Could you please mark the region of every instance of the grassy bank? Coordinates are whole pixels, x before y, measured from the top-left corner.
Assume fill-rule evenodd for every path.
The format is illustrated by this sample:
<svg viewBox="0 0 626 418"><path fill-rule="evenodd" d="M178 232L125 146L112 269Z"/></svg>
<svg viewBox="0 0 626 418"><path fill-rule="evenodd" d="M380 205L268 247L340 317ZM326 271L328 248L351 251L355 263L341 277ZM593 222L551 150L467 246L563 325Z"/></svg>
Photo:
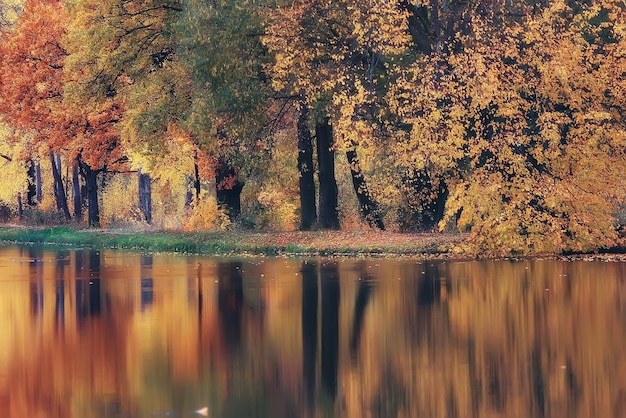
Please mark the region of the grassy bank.
<svg viewBox="0 0 626 418"><path fill-rule="evenodd" d="M57 227L41 229L31 229L19 227L0 227L0 241L7 243L58 246L67 246L75 248L122 249L151 252L174 252L209 255L291 255L352 256L375 255L418 256L428 257L445 255L449 247L461 240L459 236L440 234L402 234L386 232L362 231L262 232L234 231L201 232L193 233L105 230L76 230L64 227Z"/></svg>

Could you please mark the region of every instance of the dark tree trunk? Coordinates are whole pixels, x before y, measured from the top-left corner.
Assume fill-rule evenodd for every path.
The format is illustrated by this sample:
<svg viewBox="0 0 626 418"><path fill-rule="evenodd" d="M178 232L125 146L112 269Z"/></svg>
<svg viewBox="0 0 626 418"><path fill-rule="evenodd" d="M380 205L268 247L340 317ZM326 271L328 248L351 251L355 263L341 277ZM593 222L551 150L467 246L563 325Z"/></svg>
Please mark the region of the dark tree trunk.
<svg viewBox="0 0 626 418"><path fill-rule="evenodd" d="M198 203L200 199L201 185L199 172L198 153L196 150L194 157L194 183L195 197L195 201L196 205Z"/></svg>
<svg viewBox="0 0 626 418"><path fill-rule="evenodd" d="M372 228L377 228L381 230L385 229L377 204L372 198L362 171L360 165L358 157L355 148L346 152L347 159L350 166L351 175L353 184L359 203L363 217Z"/></svg>
<svg viewBox="0 0 626 418"><path fill-rule="evenodd" d="M27 206L33 207L37 205L37 189L36 180L37 182L36 175L35 164L33 160L28 161L28 174L27 172L28 177L27 198Z"/></svg>
<svg viewBox="0 0 626 418"><path fill-rule="evenodd" d="M216 171L216 196L219 209L227 211L230 221L235 221L239 216L241 212L241 192L245 184L239 180L238 169L230 166L224 159L220 158Z"/></svg>
<svg viewBox="0 0 626 418"><path fill-rule="evenodd" d="M82 218L82 202L80 182L79 176L79 172L78 161L73 165L72 180L73 203L74 207L74 216L78 223Z"/></svg>
<svg viewBox="0 0 626 418"><path fill-rule="evenodd" d="M54 155L50 157L50 163L52 166L52 171L54 182L54 196L56 197L61 195L60 189L66 190L63 186L63 179L61 176L61 167L57 163L56 155L55 157ZM62 210L63 204L60 199L56 199L57 206L57 210Z"/></svg>
<svg viewBox="0 0 626 418"><path fill-rule="evenodd" d="M139 203L139 207L144 216L145 221L149 224L151 224L151 214L152 210L151 193L151 180L149 174L143 174L140 169L138 172L138 177Z"/></svg>
<svg viewBox="0 0 626 418"><path fill-rule="evenodd" d="M85 186L88 205L88 223L89 227L100 227L99 205L98 198L98 188L97 177L100 170L94 170L87 164L81 161L80 164L81 172L85 181Z"/></svg>
<svg viewBox="0 0 626 418"><path fill-rule="evenodd" d="M36 163L35 164L35 173L36 195L36 199L38 203L41 203L43 197L42 192L41 166L39 162L38 162Z"/></svg>
<svg viewBox="0 0 626 418"><path fill-rule="evenodd" d="M319 181L319 221L321 228L339 230L340 228L338 213L338 190L335 177L333 141L332 128L327 118L325 121L316 125L317 148L319 171L318 175Z"/></svg>
<svg viewBox="0 0 626 418"><path fill-rule="evenodd" d="M22 197L21 193L18 193L17 198L17 210L18 218L21 220L23 216L23 208Z"/></svg>
<svg viewBox="0 0 626 418"><path fill-rule="evenodd" d="M64 192L67 200L67 193L65 193L65 187L63 182L62 167L62 163L60 154L55 154L54 159L55 163L54 164L59 174L59 178L60 180L57 184L56 182L57 187L61 188L63 193L59 192L62 196ZM63 210L62 205L57 207L58 210ZM60 203L58 202L57 201L57 205Z"/></svg>
<svg viewBox="0 0 626 418"><path fill-rule="evenodd" d="M301 213L301 219L300 230L309 230L317 220L317 213L315 197L315 189L313 159L313 149L310 130L307 125L307 121L309 112L307 103L303 100L300 103L300 114L297 123L298 149L298 167L300 175L299 180L299 189Z"/></svg>
<svg viewBox="0 0 626 418"><path fill-rule="evenodd" d="M52 168L54 181L54 192L57 205L58 209L63 211L65 217L68 222L71 220L71 217L67 201L67 199L63 185L61 175L60 168L57 164L54 153L50 151L49 156Z"/></svg>

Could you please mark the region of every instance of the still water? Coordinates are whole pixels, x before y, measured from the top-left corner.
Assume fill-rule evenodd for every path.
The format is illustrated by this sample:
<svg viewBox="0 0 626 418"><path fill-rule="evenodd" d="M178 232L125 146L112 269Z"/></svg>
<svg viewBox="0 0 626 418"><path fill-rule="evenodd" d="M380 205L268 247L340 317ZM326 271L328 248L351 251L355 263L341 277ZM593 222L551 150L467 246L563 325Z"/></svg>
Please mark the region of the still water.
<svg viewBox="0 0 626 418"><path fill-rule="evenodd" d="M626 263L594 261L487 261L465 262L365 259L222 259L165 255L146 255L107 251L55 251L36 248L0 247L0 418L179 417L568 417L626 417Z"/></svg>

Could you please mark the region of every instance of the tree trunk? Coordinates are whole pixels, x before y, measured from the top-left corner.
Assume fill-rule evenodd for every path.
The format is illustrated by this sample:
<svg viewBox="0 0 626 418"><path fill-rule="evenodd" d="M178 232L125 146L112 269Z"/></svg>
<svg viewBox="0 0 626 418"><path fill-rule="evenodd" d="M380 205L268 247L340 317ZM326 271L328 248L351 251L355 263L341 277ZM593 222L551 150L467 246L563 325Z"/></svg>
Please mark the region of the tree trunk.
<svg viewBox="0 0 626 418"><path fill-rule="evenodd" d="M60 154L54 154L54 160L53 164L58 172L59 180L58 182L55 182L55 186L61 189L57 193L62 196L65 191L65 188L63 183L62 172L62 163ZM63 203L58 201L57 202L57 210L63 210ZM67 201L67 194L66 199Z"/></svg>
<svg viewBox="0 0 626 418"><path fill-rule="evenodd" d="M98 170L94 170L87 164L81 161L81 171L85 181L88 206L88 223L89 227L100 227L99 207L98 196L98 191L97 176L99 172Z"/></svg>
<svg viewBox="0 0 626 418"><path fill-rule="evenodd" d="M33 207L37 205L37 194L36 175L35 164L33 160L29 160L28 163L28 174L27 172L28 177L27 198L27 206Z"/></svg>
<svg viewBox="0 0 626 418"><path fill-rule="evenodd" d="M194 184L193 182L195 193L195 203L198 204L200 199L201 185L199 172L198 153L199 152L195 151L194 158Z"/></svg>
<svg viewBox="0 0 626 418"><path fill-rule="evenodd" d="M385 229L377 204L372 198L362 171L360 165L358 157L355 148L346 152L347 159L349 164L354 188L357 196L363 217L371 228L377 228L381 230Z"/></svg>
<svg viewBox="0 0 626 418"><path fill-rule="evenodd" d="M23 216L23 208L22 197L21 193L18 193L17 196L17 210L18 218L21 220Z"/></svg>
<svg viewBox="0 0 626 418"><path fill-rule="evenodd" d="M72 180L73 203L74 207L74 216L78 223L81 221L83 215L82 208L81 186L80 185L79 172L78 161L73 165Z"/></svg>
<svg viewBox="0 0 626 418"><path fill-rule="evenodd" d="M50 151L49 156L52 168L54 181L54 192L57 205L58 209L63 211L65 217L68 222L71 221L71 217L64 188L62 182L61 174L56 162L54 152Z"/></svg>
<svg viewBox="0 0 626 418"><path fill-rule="evenodd" d="M340 226L338 214L338 190L335 177L334 156L332 132L332 128L327 119L316 125L317 150L319 170L318 176L319 182L319 221L322 228L339 230Z"/></svg>
<svg viewBox="0 0 626 418"><path fill-rule="evenodd" d="M297 123L298 147L298 167L300 175L299 180L299 189L301 213L301 219L300 230L309 230L317 220L317 213L315 197L315 189L313 159L313 150L310 130L307 125L308 113L309 115L308 106L304 99L300 101L300 114Z"/></svg>
<svg viewBox="0 0 626 418"><path fill-rule="evenodd" d="M139 188L138 186L139 194L139 207L144 216L144 218L148 224L151 224L151 213L152 209L151 194L151 180L149 174L143 174L139 169L138 174Z"/></svg>
<svg viewBox="0 0 626 418"><path fill-rule="evenodd" d="M216 171L216 196L219 209L227 211L230 221L235 221L239 216L241 212L241 192L245 184L239 180L238 173L238 169L231 167L224 159L220 158Z"/></svg>
<svg viewBox="0 0 626 418"><path fill-rule="evenodd" d="M38 203L41 203L43 198L42 191L41 167L41 166L39 162L38 161L35 165L35 172L36 194L36 199Z"/></svg>

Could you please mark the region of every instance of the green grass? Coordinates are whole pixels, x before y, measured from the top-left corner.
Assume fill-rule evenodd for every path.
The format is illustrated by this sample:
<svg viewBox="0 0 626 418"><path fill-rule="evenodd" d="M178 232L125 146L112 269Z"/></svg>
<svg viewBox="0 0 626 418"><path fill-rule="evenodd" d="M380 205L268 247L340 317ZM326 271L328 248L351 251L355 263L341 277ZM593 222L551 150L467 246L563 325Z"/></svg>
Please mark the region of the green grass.
<svg viewBox="0 0 626 418"><path fill-rule="evenodd" d="M149 252L169 252L210 255L238 255L242 254L276 256L280 255L365 256L403 255L408 256L435 256L447 252L443 247L452 242L456 242L457 238L435 234L410 236L410 235L364 231L358 232L324 231L302 232L259 232L237 231L197 232L192 233L106 230L79 230L66 227L38 228L0 227L0 242L52 246L60 246L76 248L119 249Z"/></svg>

